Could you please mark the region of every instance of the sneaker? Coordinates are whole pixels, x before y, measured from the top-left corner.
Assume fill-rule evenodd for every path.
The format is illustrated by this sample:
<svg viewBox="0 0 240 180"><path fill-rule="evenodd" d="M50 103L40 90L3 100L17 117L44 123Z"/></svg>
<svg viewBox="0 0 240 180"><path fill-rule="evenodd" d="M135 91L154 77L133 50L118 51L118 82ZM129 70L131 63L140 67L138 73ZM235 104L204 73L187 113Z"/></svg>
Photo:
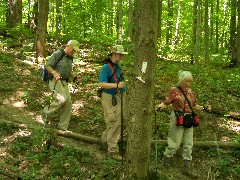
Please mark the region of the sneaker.
<svg viewBox="0 0 240 180"><path fill-rule="evenodd" d="M62 131L65 133L74 133L71 131L66 129L58 128L56 129Z"/></svg>
<svg viewBox="0 0 240 180"><path fill-rule="evenodd" d="M118 155L120 154L118 153L113 152L115 153L109 153L108 151L108 157L109 157L115 160L120 161L122 160L122 156Z"/></svg>

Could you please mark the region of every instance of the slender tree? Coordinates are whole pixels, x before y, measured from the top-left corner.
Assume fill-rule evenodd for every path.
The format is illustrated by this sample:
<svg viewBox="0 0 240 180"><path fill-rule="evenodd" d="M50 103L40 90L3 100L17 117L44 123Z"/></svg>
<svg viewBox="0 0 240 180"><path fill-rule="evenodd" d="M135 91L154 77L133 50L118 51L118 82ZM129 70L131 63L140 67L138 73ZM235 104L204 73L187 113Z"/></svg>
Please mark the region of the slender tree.
<svg viewBox="0 0 240 180"><path fill-rule="evenodd" d="M216 36L215 41L215 53L218 53L219 43L219 26L218 28L219 24L219 0L217 0L216 7L216 17L215 24L216 22L215 29L215 35L216 33L215 38Z"/></svg>
<svg viewBox="0 0 240 180"><path fill-rule="evenodd" d="M49 1L47 0L39 0L38 7L39 16L38 20L37 29L35 37L35 42L34 44L36 52L36 58L41 57L45 57L45 47L46 41L47 23L48 17L49 5Z"/></svg>
<svg viewBox="0 0 240 180"><path fill-rule="evenodd" d="M62 27L62 0L56 0L56 35L59 35L61 33Z"/></svg>
<svg viewBox="0 0 240 180"><path fill-rule="evenodd" d="M237 0L231 0L231 12L230 29L230 47L229 47L231 55L230 67L234 67L236 65L237 59L238 58L237 55L237 47L238 49L236 40L237 35L236 32L237 28L236 19L237 17L236 16L237 10L236 12Z"/></svg>
<svg viewBox="0 0 240 180"><path fill-rule="evenodd" d="M135 70L135 74L138 78L134 77L133 86L133 91L131 95L130 106L130 117L128 123L128 131L127 162L128 171L129 179L134 179L143 180L148 179L148 173L150 162L150 156L152 136L152 123L154 111L154 86L154 73L156 58L156 50L158 15L158 1L154 0L137 0L136 12L135 21L135 36L134 40L135 54L135 60L134 64Z"/></svg>
<svg viewBox="0 0 240 180"><path fill-rule="evenodd" d="M208 25L209 21L209 15L208 11L209 11L208 5L209 7L208 0L205 0L205 19L204 23L205 21L204 26L205 32L204 36L205 42L205 61L208 62L209 58L209 23Z"/></svg>
<svg viewBox="0 0 240 180"><path fill-rule="evenodd" d="M237 5L238 20L237 23L237 36L236 40L237 52L237 59L235 64L238 65L239 65L240 59L240 1L238 0Z"/></svg>
<svg viewBox="0 0 240 180"><path fill-rule="evenodd" d="M166 44L169 45L171 44L172 38L173 22L173 0L168 0L168 12L167 25L166 32L167 30L166 35Z"/></svg>
<svg viewBox="0 0 240 180"><path fill-rule="evenodd" d="M22 24L22 0L6 0L6 9L7 7L6 16L6 21L7 27L11 28L16 26L19 25L21 26Z"/></svg>
<svg viewBox="0 0 240 180"><path fill-rule="evenodd" d="M129 6L128 10L129 8L128 15L128 42L132 42L133 28L133 0L129 0Z"/></svg>
<svg viewBox="0 0 240 180"><path fill-rule="evenodd" d="M201 21L201 5L202 1L201 0L197 0L197 26L196 37L195 52L195 62L199 63L198 62L200 53L201 39L202 38L201 35L202 37L201 30L202 32Z"/></svg>
<svg viewBox="0 0 240 180"><path fill-rule="evenodd" d="M172 42L172 46L175 47L177 45L179 36L180 21L181 13L181 1L179 0L178 3L178 9L177 13L178 11L177 16L176 25L176 29L174 37L174 40Z"/></svg>
<svg viewBox="0 0 240 180"><path fill-rule="evenodd" d="M158 39L161 40L162 32L162 27L161 29L162 25L162 4L163 4L162 0L159 0L158 5L158 29L157 27L158 31Z"/></svg>
<svg viewBox="0 0 240 180"><path fill-rule="evenodd" d="M117 30L118 34L117 32L118 36L118 44L122 44L123 39L122 35L123 37L123 30L122 19L123 15L122 4L122 0L119 0L118 7L118 14L117 18L118 22L117 21L118 26Z"/></svg>

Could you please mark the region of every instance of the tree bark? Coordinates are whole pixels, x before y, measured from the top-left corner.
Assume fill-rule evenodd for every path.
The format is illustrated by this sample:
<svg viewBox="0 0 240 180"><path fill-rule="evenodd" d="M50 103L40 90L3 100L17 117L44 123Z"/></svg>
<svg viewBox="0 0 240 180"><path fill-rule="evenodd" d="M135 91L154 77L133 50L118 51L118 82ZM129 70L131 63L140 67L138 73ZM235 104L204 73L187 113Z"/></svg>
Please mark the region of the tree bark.
<svg viewBox="0 0 240 180"><path fill-rule="evenodd" d="M46 42L47 24L49 8L49 1L47 0L39 0L38 7L39 16L38 20L37 29L36 33L34 46L35 48L36 54L36 58L41 57L45 57L45 46Z"/></svg>
<svg viewBox="0 0 240 180"><path fill-rule="evenodd" d="M122 7L122 0L119 0L118 9L118 18L117 16L118 24L117 22L118 26L117 30L118 34L117 32L118 36L118 44L122 44L123 39L122 35L123 37L123 29L122 20L123 14L122 10L123 12Z"/></svg>
<svg viewBox="0 0 240 180"><path fill-rule="evenodd" d="M133 0L129 0L129 4L128 19L128 42L132 42L133 30Z"/></svg>
<svg viewBox="0 0 240 180"><path fill-rule="evenodd" d="M6 23L8 28L11 28L16 26L19 25L21 26L22 24L22 0L7 0L6 3Z"/></svg>
<svg viewBox="0 0 240 180"><path fill-rule="evenodd" d="M172 40L172 36L173 24L173 0L168 0L168 16L167 23L167 27L166 31L167 29L166 36L166 45L170 45Z"/></svg>
<svg viewBox="0 0 240 180"><path fill-rule="evenodd" d="M197 0L197 23L196 36L195 51L194 55L195 59L195 62L198 63L199 59L200 52L201 46L201 35L202 27L201 23L202 25L201 18L201 6L202 2L201 0Z"/></svg>
<svg viewBox="0 0 240 180"><path fill-rule="evenodd" d="M154 101L153 96L154 98L154 72L156 60L156 49L157 34L158 12L158 1L154 0L138 0L136 5L135 28L135 36L134 40L135 54L135 60L134 64L135 70L135 74L133 78L133 89L131 93L131 98L129 103L131 108L130 111L130 116L128 120L128 126L127 159L127 163L128 179L147 179L150 161L150 157L152 134L152 126Z"/></svg>
<svg viewBox="0 0 240 180"><path fill-rule="evenodd" d="M229 65L230 67L234 67L236 65L237 59L238 58L237 55L237 37L236 30L237 32L236 16L236 10L237 0L231 0L231 12L230 29L230 46L231 60Z"/></svg>
<svg viewBox="0 0 240 180"><path fill-rule="evenodd" d="M159 2L158 7L158 29L157 27L158 31L158 40L160 41L161 40L162 32L162 27L161 29L162 25L162 5L163 7L162 3L163 4L162 0L159 0L158 4Z"/></svg>
<svg viewBox="0 0 240 180"><path fill-rule="evenodd" d="M205 0L205 21L204 19L205 28L204 26L205 32L204 36L205 42L205 62L208 62L209 60L209 24L208 26L209 18L208 7L209 5L208 0Z"/></svg>
<svg viewBox="0 0 240 180"><path fill-rule="evenodd" d="M56 35L59 36L61 32L62 28L62 0L57 0L56 3Z"/></svg>

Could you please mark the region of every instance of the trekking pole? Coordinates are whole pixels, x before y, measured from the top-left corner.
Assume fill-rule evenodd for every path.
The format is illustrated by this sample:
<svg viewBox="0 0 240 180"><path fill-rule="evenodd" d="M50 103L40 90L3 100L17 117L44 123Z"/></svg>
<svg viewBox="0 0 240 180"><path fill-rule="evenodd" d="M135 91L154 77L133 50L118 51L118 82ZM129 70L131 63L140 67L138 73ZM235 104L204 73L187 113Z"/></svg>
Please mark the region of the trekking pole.
<svg viewBox="0 0 240 180"><path fill-rule="evenodd" d="M52 99L54 94L57 82L57 79L56 81L52 92L50 101L48 107L48 113L49 111L49 107L50 109ZM46 117L46 121L45 121L47 125L49 122L47 119L48 119L48 116L47 113L45 119Z"/></svg>
<svg viewBox="0 0 240 180"><path fill-rule="evenodd" d="M158 156L157 147L157 111L155 111L155 121L154 125L155 131L154 129L154 134L155 138L154 136L155 140L155 154L156 168L155 166L156 170L155 168L157 174L157 160Z"/></svg>
<svg viewBox="0 0 240 180"><path fill-rule="evenodd" d="M121 93L121 148L122 162L122 166L123 164L123 92L119 92Z"/></svg>

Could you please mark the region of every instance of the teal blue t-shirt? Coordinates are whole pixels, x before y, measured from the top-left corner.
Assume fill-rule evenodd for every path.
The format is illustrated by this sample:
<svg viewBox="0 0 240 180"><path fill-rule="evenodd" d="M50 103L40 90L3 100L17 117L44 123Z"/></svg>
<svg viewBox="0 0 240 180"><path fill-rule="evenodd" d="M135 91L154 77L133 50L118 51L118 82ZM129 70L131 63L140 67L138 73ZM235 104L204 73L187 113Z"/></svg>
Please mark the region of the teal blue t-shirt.
<svg viewBox="0 0 240 180"><path fill-rule="evenodd" d="M115 83L114 78L112 75L113 74L109 66L109 64L104 64L101 69L99 77L98 82L104 82ZM112 63L113 68L115 72L118 82L124 82L124 77L122 73L121 74L121 69L118 64ZM111 88L113 89L104 89L103 92L113 95L116 95L118 93L116 88ZM119 90L122 92L126 91L126 84L124 87Z"/></svg>

